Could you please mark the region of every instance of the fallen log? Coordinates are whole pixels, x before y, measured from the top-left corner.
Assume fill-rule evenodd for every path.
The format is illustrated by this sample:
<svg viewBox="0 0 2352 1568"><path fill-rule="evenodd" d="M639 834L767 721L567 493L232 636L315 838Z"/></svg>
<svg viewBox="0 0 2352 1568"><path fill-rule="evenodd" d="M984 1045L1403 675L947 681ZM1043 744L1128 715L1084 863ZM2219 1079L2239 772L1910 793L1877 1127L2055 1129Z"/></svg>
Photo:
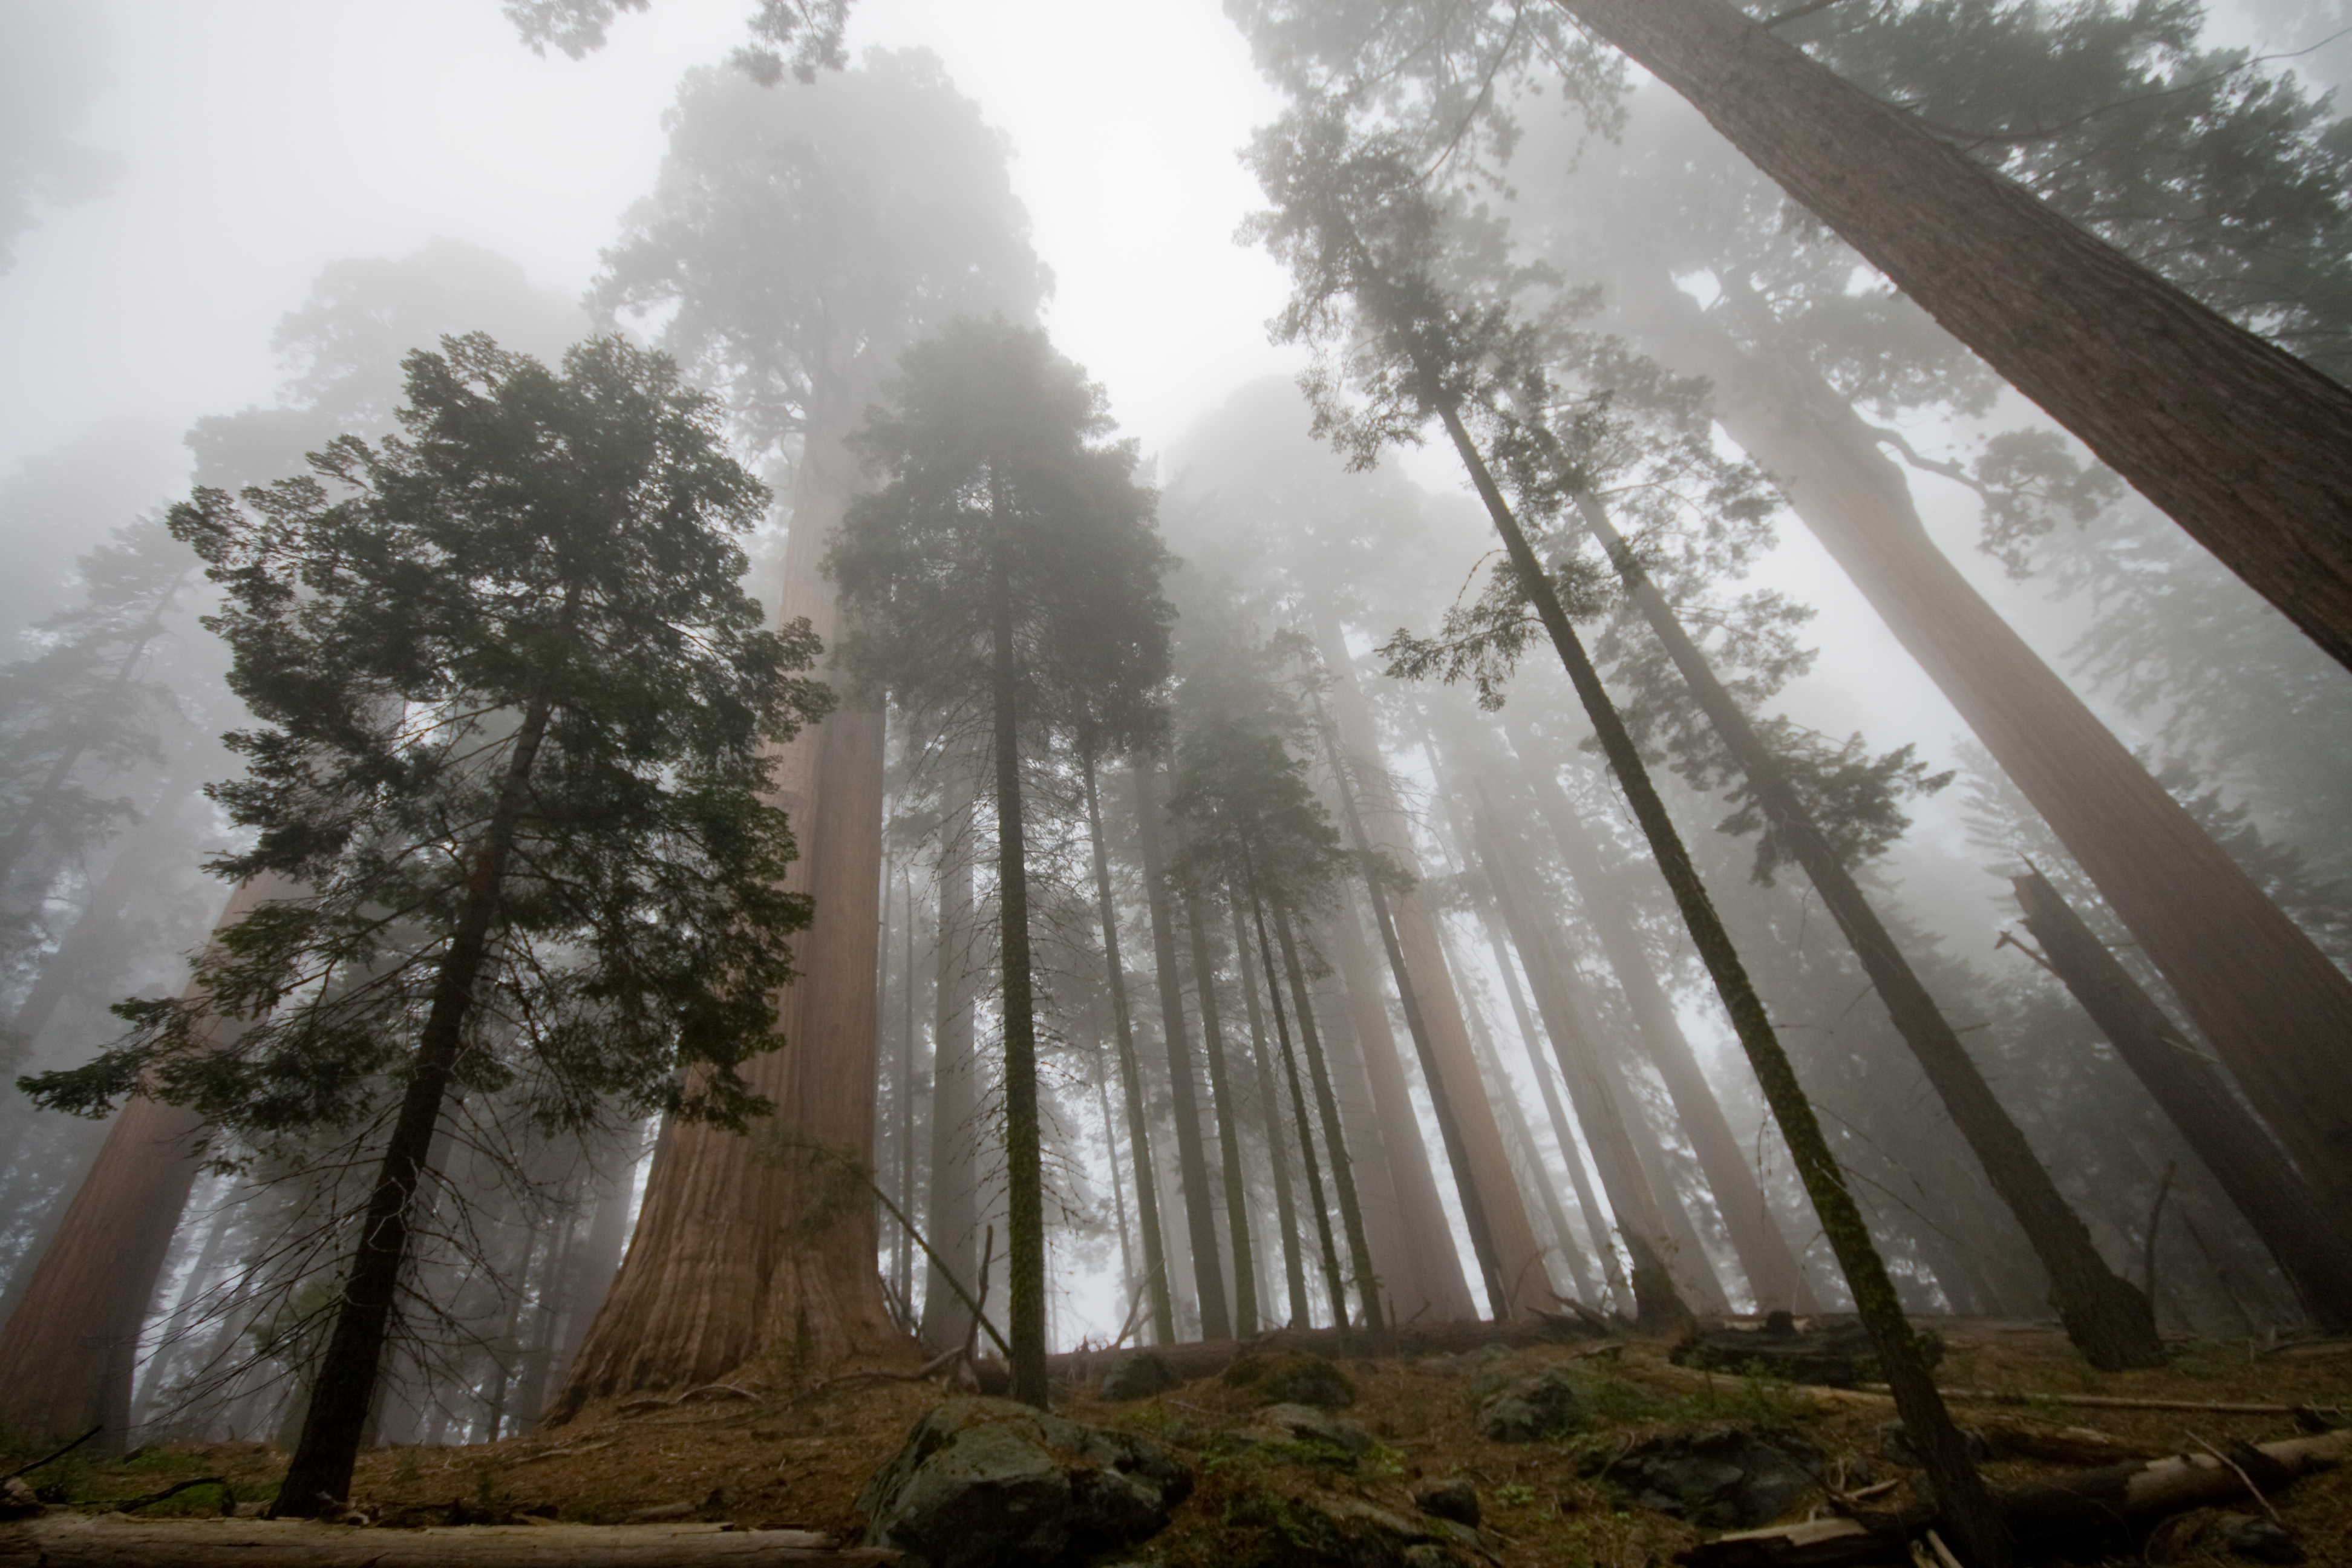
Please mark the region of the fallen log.
<svg viewBox="0 0 2352 1568"><path fill-rule="evenodd" d="M2024 1544L2047 1545L2094 1541L2147 1528L2169 1516L2205 1507L2263 1498L2311 1471L2352 1458L2352 1429L2241 1448L2226 1456L2202 1455L2108 1467L2044 1482L1995 1489L1994 1499L2012 1535ZM1683 1552L1675 1560L1688 1568L1837 1568L1888 1561L1908 1537L1935 1521L1931 1511L1913 1510L1810 1521L1727 1534Z"/></svg>
<svg viewBox="0 0 2352 1568"><path fill-rule="evenodd" d="M876 1568L898 1562L898 1552L881 1549L833 1547L830 1537L793 1530L745 1531L721 1524L467 1526L407 1530L356 1527L304 1521L231 1520L143 1521L121 1515L52 1514L0 1526L0 1568Z"/></svg>
<svg viewBox="0 0 2352 1568"><path fill-rule="evenodd" d="M1604 1336L1606 1330L1565 1314L1538 1313L1531 1320L1501 1323L1457 1322L1398 1326L1377 1334L1363 1329L1276 1330L1245 1340L1192 1342L1121 1351L1083 1350L1048 1356L1049 1375L1079 1383L1098 1381L1127 1360L1146 1356L1160 1359L1178 1384L1214 1376L1242 1354L1300 1350L1339 1360L1454 1354L1495 1346L1516 1348L1587 1342ZM1009 1374L1003 1361L982 1358L974 1366L982 1393L999 1393L1009 1386Z"/></svg>

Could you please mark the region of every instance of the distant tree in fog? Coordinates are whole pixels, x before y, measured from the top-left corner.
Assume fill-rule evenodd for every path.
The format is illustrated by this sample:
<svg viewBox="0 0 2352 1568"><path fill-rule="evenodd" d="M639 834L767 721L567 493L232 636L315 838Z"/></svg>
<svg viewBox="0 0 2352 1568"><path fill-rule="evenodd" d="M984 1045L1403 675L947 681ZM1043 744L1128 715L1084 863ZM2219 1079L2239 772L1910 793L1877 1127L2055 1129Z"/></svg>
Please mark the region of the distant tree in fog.
<svg viewBox="0 0 2352 1568"><path fill-rule="evenodd" d="M12 246L39 224L43 210L59 208L103 195L123 171L119 156L77 142L70 135L106 81L107 24L95 5L54 4L47 0L0 0L0 275L13 269L17 258Z"/></svg>

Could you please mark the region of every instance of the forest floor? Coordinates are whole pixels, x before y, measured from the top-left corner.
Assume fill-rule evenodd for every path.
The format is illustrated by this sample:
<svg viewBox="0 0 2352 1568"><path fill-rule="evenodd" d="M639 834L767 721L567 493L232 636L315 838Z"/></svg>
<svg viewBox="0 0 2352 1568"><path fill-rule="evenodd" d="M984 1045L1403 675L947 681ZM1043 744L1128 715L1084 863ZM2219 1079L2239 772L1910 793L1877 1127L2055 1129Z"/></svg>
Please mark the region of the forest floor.
<svg viewBox="0 0 2352 1568"><path fill-rule="evenodd" d="M1890 1482L1873 1506L1899 1504L1917 1474L1886 1455L1884 1399L1672 1364L1664 1342L1595 1340L1445 1356L1343 1362L1356 1397L1339 1415L1377 1441L1352 1457L1312 1444L1240 1441L1265 1396L1213 1375L1136 1402L1110 1403L1084 1383L1057 1390L1056 1412L1085 1423L1148 1432L1176 1447L1199 1480L1166 1531L1129 1555L1181 1568L1238 1568L1312 1561L1310 1515L1337 1502L1414 1519L1413 1491L1434 1480L1465 1479L1476 1488L1485 1548L1505 1568L1565 1563L1646 1568L1736 1522L1719 1503L1626 1481L1643 1452L1734 1435L1773 1444L1816 1479L1850 1494ZM529 1516L589 1522L705 1519L751 1528L798 1527L858 1540L857 1493L922 1415L949 1394L940 1384L851 1380L800 1385L756 1366L682 1403L646 1398L593 1406L567 1425L484 1446L377 1448L362 1458L353 1503L377 1525L508 1521ZM2237 1414L2207 1406L2259 1404L2315 1407L2336 1426L2352 1405L2352 1342L2179 1342L2167 1369L2109 1374L2093 1371L2051 1325L1929 1319L1947 1346L1937 1380L1949 1390L1997 1390L2023 1403L1958 1403L1960 1419L1992 1438L1995 1482L2058 1474L2050 1459L2016 1458L2014 1449L2083 1447L2158 1455L2290 1437L2307 1428L2293 1414ZM286 1456L262 1444L164 1444L112 1459L74 1454L26 1477L50 1501L100 1512L198 1476L225 1478L245 1512L271 1494ZM1472 1390L1556 1367L1575 1389L1577 1417L1569 1431L1536 1442L1492 1442L1474 1430ZM2352 1466L2306 1478L2272 1501L2313 1563L2352 1563ZM2174 1521L2153 1538L2074 1562L2236 1563L2220 1544L2225 1512L2258 1513L2254 1502ZM143 1508L145 1516L217 1514L219 1489L201 1486ZM2193 1403L2195 1409L2098 1408L2065 1401L2081 1396ZM1779 1510L1784 1520L1822 1510L1818 1484ZM0 1454L0 1475L37 1456Z"/></svg>

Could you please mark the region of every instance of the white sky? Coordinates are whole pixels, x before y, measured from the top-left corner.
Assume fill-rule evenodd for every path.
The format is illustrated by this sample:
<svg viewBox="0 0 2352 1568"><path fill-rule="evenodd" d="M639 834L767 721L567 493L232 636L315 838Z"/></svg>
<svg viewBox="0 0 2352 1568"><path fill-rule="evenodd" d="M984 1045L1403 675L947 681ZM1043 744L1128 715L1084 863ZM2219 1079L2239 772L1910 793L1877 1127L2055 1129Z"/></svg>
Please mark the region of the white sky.
<svg viewBox="0 0 2352 1568"><path fill-rule="evenodd" d="M471 241L517 259L536 281L574 291L587 283L623 207L649 188L664 143L658 121L684 69L720 58L740 39L749 0L665 0L616 24L608 48L581 62L530 55L489 0L409 0L396 8L351 0L103 0L118 45L111 90L98 102L79 139L121 153L130 171L108 198L55 214L19 244L20 266L0 279L0 466L52 447L107 415L150 411L177 423L269 398L277 381L268 333L329 259L409 254L436 234ZM1061 347L1108 385L1127 430L1157 451L1229 388L1282 364L1261 327L1285 292L1277 268L1229 241L1255 193L1234 153L1274 103L1213 0L1087 5L1070 0L871 0L853 12L852 47L925 45L1014 144L1013 179L1060 284L1047 321Z"/></svg>

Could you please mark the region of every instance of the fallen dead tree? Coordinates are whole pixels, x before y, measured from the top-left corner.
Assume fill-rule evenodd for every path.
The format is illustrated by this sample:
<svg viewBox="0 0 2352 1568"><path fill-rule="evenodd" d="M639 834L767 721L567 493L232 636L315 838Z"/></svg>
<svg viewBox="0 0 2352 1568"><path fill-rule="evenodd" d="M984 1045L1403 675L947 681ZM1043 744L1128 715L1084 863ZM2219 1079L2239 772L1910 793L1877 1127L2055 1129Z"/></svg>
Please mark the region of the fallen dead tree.
<svg viewBox="0 0 2352 1568"><path fill-rule="evenodd" d="M2265 1498L2306 1473L2352 1458L2352 1429L2315 1436L2081 1471L2058 1479L1995 1489L1995 1500L2011 1534L2022 1543L2047 1545L2088 1543L2145 1530L2169 1516L2204 1507ZM1833 1568L1902 1559L1905 1541L1935 1523L1935 1514L1926 1510L1875 1513L1855 1509L1852 1516L1737 1532L1687 1550L1676 1559L1687 1568Z"/></svg>
<svg viewBox="0 0 2352 1568"><path fill-rule="evenodd" d="M1192 1342L1130 1350L1081 1350L1048 1357L1050 1375L1079 1382L1096 1382L1127 1361L1154 1357L1179 1384L1215 1375L1243 1354L1300 1350L1339 1360L1452 1354L1495 1346L1512 1348L1587 1342L1625 1327L1586 1310L1583 1316L1538 1312L1530 1319L1502 1323L1453 1321L1423 1325L1404 1324L1377 1333L1362 1329L1277 1330L1244 1340ZM1006 1375L1003 1363L982 1360L977 1370L983 1392L994 1392Z"/></svg>
<svg viewBox="0 0 2352 1568"><path fill-rule="evenodd" d="M592 1526L571 1524L441 1527L415 1530L364 1528L312 1521L253 1520L142 1521L118 1515L54 1514L0 1525L0 1568L877 1568L898 1561L898 1553L880 1549L835 1547L829 1538L801 1531L742 1531L718 1524Z"/></svg>

